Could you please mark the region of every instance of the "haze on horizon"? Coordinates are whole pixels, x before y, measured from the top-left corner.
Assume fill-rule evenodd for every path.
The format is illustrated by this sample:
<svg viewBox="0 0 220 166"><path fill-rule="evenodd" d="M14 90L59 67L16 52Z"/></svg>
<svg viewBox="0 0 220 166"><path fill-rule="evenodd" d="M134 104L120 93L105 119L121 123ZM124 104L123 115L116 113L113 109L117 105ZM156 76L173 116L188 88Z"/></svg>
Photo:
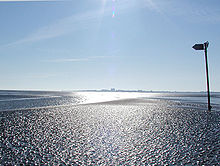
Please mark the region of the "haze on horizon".
<svg viewBox="0 0 220 166"><path fill-rule="evenodd" d="M0 74L1 78L0 85L0 89L18 89L57 90L92 89L108 89L112 88L121 89L163 90L178 91L206 91L206 86L204 52L192 50L192 46L196 43L210 42L208 50L210 81L211 91L220 91L220 58L219 54L220 50L220 40L219 36L220 32L220 0L215 0L209 1L203 0L195 1L187 0L183 1L169 0L165 1L161 0L86 0L79 1L69 0L41 1L16 0L8 2L0 0L0 18L1 22L0 31Z"/></svg>

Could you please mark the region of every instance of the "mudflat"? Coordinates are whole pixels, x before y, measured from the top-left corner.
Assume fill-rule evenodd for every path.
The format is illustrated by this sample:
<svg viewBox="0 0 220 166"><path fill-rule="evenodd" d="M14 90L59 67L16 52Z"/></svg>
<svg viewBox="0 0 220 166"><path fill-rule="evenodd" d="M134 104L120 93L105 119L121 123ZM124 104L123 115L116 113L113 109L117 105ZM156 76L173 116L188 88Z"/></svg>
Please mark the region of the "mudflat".
<svg viewBox="0 0 220 166"><path fill-rule="evenodd" d="M193 106L178 102L160 100L128 99L109 102L61 107L17 110L0 112L1 122L1 142L0 146L1 150L0 160L2 165L29 164L46 164L55 165L60 164L69 165L182 165L218 165L220 162L220 128L219 117L220 113L217 109L210 112Z"/></svg>

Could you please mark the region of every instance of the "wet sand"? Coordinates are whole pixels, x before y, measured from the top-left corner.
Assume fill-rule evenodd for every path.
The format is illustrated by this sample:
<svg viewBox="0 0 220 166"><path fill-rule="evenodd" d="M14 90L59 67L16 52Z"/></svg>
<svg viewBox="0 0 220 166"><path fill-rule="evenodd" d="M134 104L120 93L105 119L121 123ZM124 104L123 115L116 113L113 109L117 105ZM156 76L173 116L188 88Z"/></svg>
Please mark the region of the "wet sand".
<svg viewBox="0 0 220 166"><path fill-rule="evenodd" d="M63 107L46 108L34 109L30 110L8 111L0 112L1 132L0 138L1 140L1 152L0 157L1 165L29 164L54 165L60 164L67 165L166 165L220 165L220 135L219 110L214 110L210 112L206 112L204 105L194 104L186 104L177 102L158 100L129 99L116 101Z"/></svg>

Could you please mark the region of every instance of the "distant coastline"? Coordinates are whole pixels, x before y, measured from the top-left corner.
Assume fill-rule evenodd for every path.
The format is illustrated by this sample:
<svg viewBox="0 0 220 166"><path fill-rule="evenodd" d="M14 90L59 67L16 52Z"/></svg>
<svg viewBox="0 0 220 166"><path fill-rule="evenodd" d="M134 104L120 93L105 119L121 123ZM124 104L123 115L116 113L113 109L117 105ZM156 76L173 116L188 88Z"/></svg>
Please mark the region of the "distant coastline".
<svg viewBox="0 0 220 166"><path fill-rule="evenodd" d="M175 90L177 91L167 90L130 90L118 89L113 88L109 89L88 89L82 90L84 89L74 90L49 90L27 89L0 89L0 92L31 92L131 92L148 93L208 93L205 91L181 91ZM211 91L211 93L220 93L220 91Z"/></svg>

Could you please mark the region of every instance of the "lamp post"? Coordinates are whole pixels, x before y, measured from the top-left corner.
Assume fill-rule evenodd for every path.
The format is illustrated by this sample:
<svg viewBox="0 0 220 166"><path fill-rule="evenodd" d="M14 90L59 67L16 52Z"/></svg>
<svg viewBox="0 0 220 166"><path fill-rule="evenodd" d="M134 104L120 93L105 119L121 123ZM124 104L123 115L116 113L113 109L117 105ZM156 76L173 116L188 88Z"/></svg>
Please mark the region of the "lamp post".
<svg viewBox="0 0 220 166"><path fill-rule="evenodd" d="M206 42L203 44L195 44L192 48L196 50L204 50L205 52L206 69L206 73L207 87L208 101L208 110L210 111L212 107L211 108L210 99L210 94L209 81L208 66L207 50L209 44L208 40L207 42Z"/></svg>

